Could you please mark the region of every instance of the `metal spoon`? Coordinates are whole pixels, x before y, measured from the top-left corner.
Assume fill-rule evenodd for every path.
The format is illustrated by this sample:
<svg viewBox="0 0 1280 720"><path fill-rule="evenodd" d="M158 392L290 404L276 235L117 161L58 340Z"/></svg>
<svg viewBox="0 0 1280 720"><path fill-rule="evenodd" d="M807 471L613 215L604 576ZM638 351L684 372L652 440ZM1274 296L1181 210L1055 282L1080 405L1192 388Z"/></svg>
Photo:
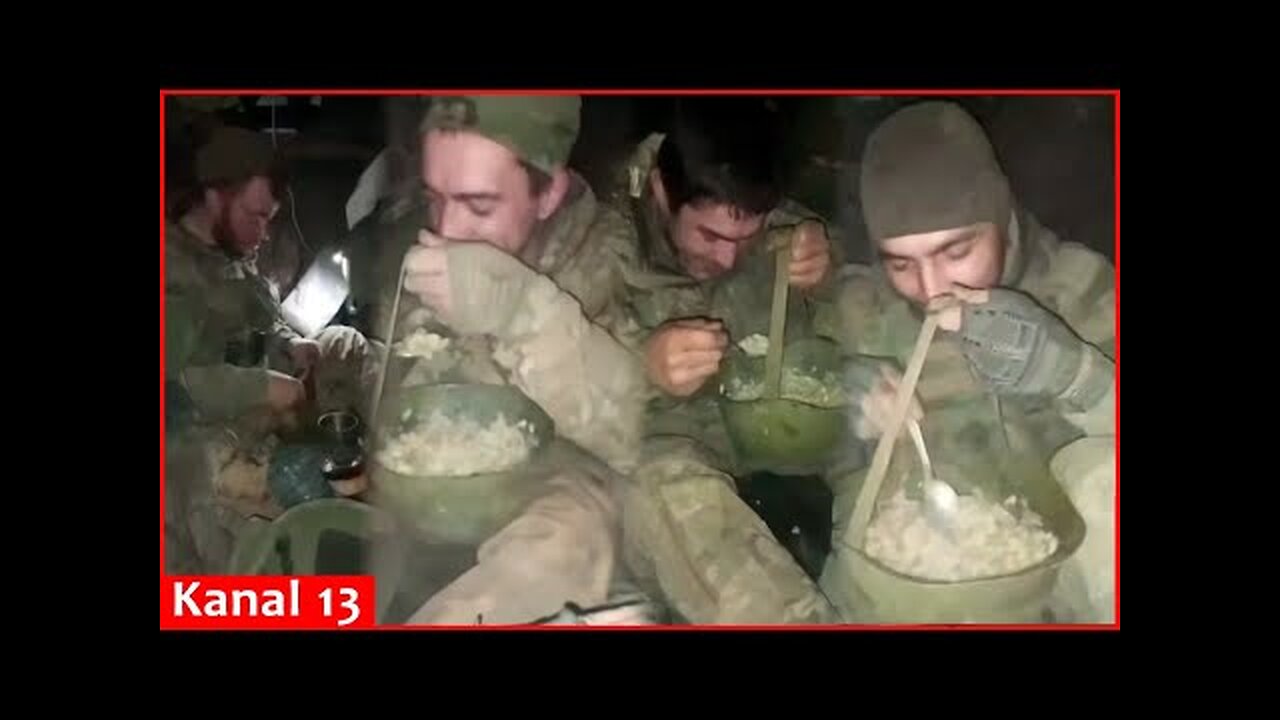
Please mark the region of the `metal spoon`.
<svg viewBox="0 0 1280 720"><path fill-rule="evenodd" d="M924 499L924 508L926 520L935 528L954 541L954 514L958 504L958 495L951 486L934 475L932 466L918 421L911 418L908 422L908 428L921 460L924 475L922 483Z"/></svg>

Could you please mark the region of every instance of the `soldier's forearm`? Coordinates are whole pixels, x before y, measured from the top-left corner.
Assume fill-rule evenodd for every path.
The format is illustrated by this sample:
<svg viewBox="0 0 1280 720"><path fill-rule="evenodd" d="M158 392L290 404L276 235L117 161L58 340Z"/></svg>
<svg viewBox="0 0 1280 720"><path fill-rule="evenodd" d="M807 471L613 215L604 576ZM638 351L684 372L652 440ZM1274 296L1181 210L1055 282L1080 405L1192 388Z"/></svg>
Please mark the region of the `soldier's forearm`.
<svg viewBox="0 0 1280 720"><path fill-rule="evenodd" d="M538 358L537 364L525 363L516 370L517 382L528 395L542 406L555 421L561 434L599 457L620 472L629 472L638 460L646 386L638 377L639 371L628 366L633 360L624 354L612 352L606 343L588 340L574 346L559 345L565 351L558 357L551 355L550 343L539 349L530 348L530 356Z"/></svg>
<svg viewBox="0 0 1280 720"><path fill-rule="evenodd" d="M199 410L204 414L216 419L231 418L266 403L270 372L266 368L243 367L227 364L189 367L180 372L180 381Z"/></svg>
<svg viewBox="0 0 1280 720"><path fill-rule="evenodd" d="M575 299L541 276L528 294L528 309L521 311L501 339L513 352L509 362L514 382L555 420L560 433L623 472L633 467L638 455L643 413L648 390L640 355L628 349L608 332L586 318Z"/></svg>
<svg viewBox="0 0 1280 720"><path fill-rule="evenodd" d="M654 329L644 326L626 303L624 296L620 295L611 300L599 314L591 320L607 332L629 350L635 353L644 354L645 345Z"/></svg>

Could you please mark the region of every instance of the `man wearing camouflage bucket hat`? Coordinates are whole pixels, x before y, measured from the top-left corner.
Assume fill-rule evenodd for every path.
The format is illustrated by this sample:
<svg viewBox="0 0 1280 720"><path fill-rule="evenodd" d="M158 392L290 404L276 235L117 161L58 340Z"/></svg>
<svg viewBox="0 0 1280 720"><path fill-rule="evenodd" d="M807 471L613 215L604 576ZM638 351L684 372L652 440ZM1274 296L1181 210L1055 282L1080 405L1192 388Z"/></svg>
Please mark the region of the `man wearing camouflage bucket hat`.
<svg viewBox="0 0 1280 720"><path fill-rule="evenodd" d="M922 311L934 298L951 293L963 303L944 318L929 350L917 390L926 441L939 475L955 482L971 482L989 493L1003 490L983 484L1017 438L1028 438L1047 459L1087 522L1089 543L1101 543L1104 549L1082 549L1064 569L1054 611L1060 621L1103 621L1111 618L1113 521L1115 297L1114 267L1106 258L1080 244L1062 241L1018 203L986 134L976 119L956 104L932 101L908 106L885 120L867 140L861 172L861 195L868 233L879 261L873 267L849 266L842 273L840 299L842 341L852 353L895 360L900 369L869 390L858 407L881 409L859 419L874 444L922 325ZM836 481L835 538L843 536L866 469L843 476ZM823 589L846 616L858 611L842 583L839 554L831 555L822 579ZM1100 564L1080 567L1081 557L1102 557Z"/></svg>
<svg viewBox="0 0 1280 720"><path fill-rule="evenodd" d="M579 130L580 99L575 96L433 96L421 126L423 198L419 208L386 228L406 248L403 289L392 345L400 348L405 337L431 324L449 342L415 364L402 383L466 382L511 385L542 407L555 423L557 435L585 453L582 461L558 467L545 482L545 491L478 548L476 565L431 598L408 620L412 624L526 623L554 615L568 604L589 608L618 597L616 484L635 464L646 388L639 359L613 337L623 316L616 309L617 256L634 241L632 225L600 203L582 178L565 166ZM393 280L386 285L393 294L400 285ZM383 403L394 397L395 389L386 390Z"/></svg>
<svg viewBox="0 0 1280 720"><path fill-rule="evenodd" d="M284 321L277 299L254 265L254 254L266 237L282 188L283 174L269 139L251 129L220 127L196 155L199 194L176 222L166 224L165 268L166 382L170 397L186 406L182 427L172 427L175 436L200 438L200 427L210 432L220 458L212 485L225 496L231 484L239 489L223 499L268 515L276 511L266 491L267 462L278 426L289 423L304 402L313 402L318 410L359 409L366 401L376 367L369 359L365 340L353 328L328 327L314 339L303 338ZM168 479L172 485L189 481L202 487L188 490L208 509L220 501L205 496L209 484L196 473L179 472ZM216 572L225 560L225 551L203 554L206 571ZM208 522L187 517L187 525L227 529L227 522ZM181 502L166 510L174 517L175 529L184 522ZM308 399L302 378L314 375L316 396ZM232 437L233 448L221 448ZM222 541L202 545L223 547Z"/></svg>

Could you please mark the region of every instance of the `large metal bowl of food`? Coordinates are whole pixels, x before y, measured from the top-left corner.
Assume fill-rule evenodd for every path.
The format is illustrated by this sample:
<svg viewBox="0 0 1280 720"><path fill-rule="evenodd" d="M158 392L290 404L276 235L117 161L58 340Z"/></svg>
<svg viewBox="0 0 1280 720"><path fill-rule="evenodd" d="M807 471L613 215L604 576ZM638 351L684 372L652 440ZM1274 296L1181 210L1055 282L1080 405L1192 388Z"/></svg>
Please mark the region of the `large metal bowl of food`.
<svg viewBox="0 0 1280 720"><path fill-rule="evenodd" d="M404 387L386 402L376 434L373 456L369 458L373 501L404 519L423 536L443 542L480 543L510 521L538 493L545 473L541 463L555 436L554 422L539 406L513 386L483 384L439 384Z"/></svg>
<svg viewBox="0 0 1280 720"><path fill-rule="evenodd" d="M822 470L847 434L847 393L843 383L842 358L839 346L830 340L814 337L788 343L783 352L778 396L770 397L767 391L763 348L732 346L720 373L719 404L740 467L746 471L765 471L784 474L806 474Z"/></svg>

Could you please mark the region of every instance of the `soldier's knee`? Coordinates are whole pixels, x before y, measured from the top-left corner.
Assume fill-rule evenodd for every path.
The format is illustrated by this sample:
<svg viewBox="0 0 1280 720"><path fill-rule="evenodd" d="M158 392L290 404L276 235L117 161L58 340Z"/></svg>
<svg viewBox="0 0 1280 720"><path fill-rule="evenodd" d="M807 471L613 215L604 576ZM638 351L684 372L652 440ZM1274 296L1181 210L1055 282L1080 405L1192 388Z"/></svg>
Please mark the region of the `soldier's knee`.
<svg viewBox="0 0 1280 720"><path fill-rule="evenodd" d="M732 477L725 473L695 460L683 458L663 458L643 463L633 475L632 487L638 492L657 498L670 494L674 488L681 488L684 492L707 497L720 497L726 492L736 495L735 485Z"/></svg>
<svg viewBox="0 0 1280 720"><path fill-rule="evenodd" d="M675 459L648 463L641 467L623 493L622 514L623 532L628 544L638 545L648 553L661 552L660 546L699 544L707 537L719 535L732 526L752 523L754 516L737 495L732 477L700 463L682 459Z"/></svg>
<svg viewBox="0 0 1280 720"><path fill-rule="evenodd" d="M553 479L548 483L549 492L531 503L520 515L488 542L481 552L487 552L517 537L522 544L533 543L545 548L561 548L560 554L566 557L594 556L613 552L617 523L616 509L608 495L589 478L575 474L566 474Z"/></svg>
<svg viewBox="0 0 1280 720"><path fill-rule="evenodd" d="M752 509L738 497L730 477L706 467L682 467L675 463L666 465L667 471L638 476L623 498L624 557L630 570L645 579L653 578L661 587L662 593L685 618L699 623L791 623L828 622L835 615L820 591Z"/></svg>
<svg viewBox="0 0 1280 720"><path fill-rule="evenodd" d="M659 546L651 561L663 594L682 616L695 623L767 624L814 623L831 622L836 614L821 591L771 535L747 522L728 524L722 536L701 538L706 542L695 548L679 545Z"/></svg>

